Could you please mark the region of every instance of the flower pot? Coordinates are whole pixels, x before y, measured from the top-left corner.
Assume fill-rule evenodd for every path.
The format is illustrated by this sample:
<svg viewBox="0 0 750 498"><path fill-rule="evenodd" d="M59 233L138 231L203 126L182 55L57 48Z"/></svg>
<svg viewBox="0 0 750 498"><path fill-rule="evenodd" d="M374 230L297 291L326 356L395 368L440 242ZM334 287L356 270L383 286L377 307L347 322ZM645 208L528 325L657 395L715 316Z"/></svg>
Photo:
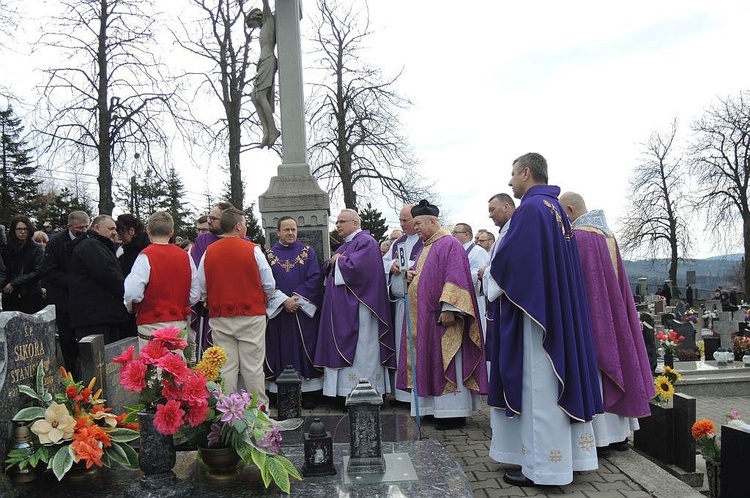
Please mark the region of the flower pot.
<svg viewBox="0 0 750 498"><path fill-rule="evenodd" d="M94 465L87 470L84 460L77 463L74 463L70 469L63 478L63 482L83 482L91 480L98 476L100 472L100 467Z"/></svg>
<svg viewBox="0 0 750 498"><path fill-rule="evenodd" d="M709 498L718 498L720 493L720 485L721 463L716 461L706 461L706 476L709 494Z"/></svg>
<svg viewBox="0 0 750 498"><path fill-rule="evenodd" d="M171 472L176 462L176 451L174 447L172 435L166 436L159 433L153 423L155 415L155 411L138 412L138 417L140 432L139 468L147 475L151 475Z"/></svg>
<svg viewBox="0 0 750 498"><path fill-rule="evenodd" d="M235 479L238 475L239 464L241 460L235 449L231 447L209 448L199 446L199 452L201 461L208 467L206 477L211 480L220 481L229 481Z"/></svg>
<svg viewBox="0 0 750 498"><path fill-rule="evenodd" d="M674 368L674 355L671 353L665 353L664 356L664 366L667 366L671 368Z"/></svg>

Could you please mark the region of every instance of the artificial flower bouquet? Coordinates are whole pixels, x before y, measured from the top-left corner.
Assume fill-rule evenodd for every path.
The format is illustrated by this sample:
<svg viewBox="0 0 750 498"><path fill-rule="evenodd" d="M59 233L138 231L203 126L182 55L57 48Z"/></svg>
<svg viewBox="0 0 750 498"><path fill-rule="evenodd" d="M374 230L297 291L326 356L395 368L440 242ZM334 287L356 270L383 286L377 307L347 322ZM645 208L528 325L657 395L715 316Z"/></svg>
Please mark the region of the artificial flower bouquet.
<svg viewBox="0 0 750 498"><path fill-rule="evenodd" d="M693 308L691 308L686 311L685 316L685 320L695 325L697 324L698 320L698 312Z"/></svg>
<svg viewBox="0 0 750 498"><path fill-rule="evenodd" d="M101 398L101 390L91 393L97 379L93 379L86 387L80 382L75 382L70 374L61 366L62 384L62 393L53 394L47 391L43 382L45 374L42 361L36 370L36 389L26 386L19 386L19 390L36 401L40 405L23 408L13 417L13 421L33 422L30 427L36 448L33 452L18 449L10 451L6 461L6 470L16 465L22 469L27 466L36 467L41 461L51 468L58 480L62 479L75 463L84 462L87 469L95 465L109 467L115 462L128 469L138 469L138 456L128 443L138 438L137 425L126 423L124 414L117 416L111 413L111 409L104 406L105 400Z"/></svg>
<svg viewBox="0 0 750 498"><path fill-rule="evenodd" d="M208 402L209 394L206 388L206 378L200 370L189 368L183 353L188 344L179 329L173 326L154 331L151 340L135 354L134 346L129 347L123 354L111 360L120 365L120 384L128 390L139 393L139 404L129 407L128 421L135 420L139 411L155 411L154 426L161 435L174 435L185 425L195 427L203 423L209 410Z"/></svg>
<svg viewBox="0 0 750 498"><path fill-rule="evenodd" d="M733 352L741 357L743 354L750 353L750 337L741 336L733 333L732 338L732 342Z"/></svg>
<svg viewBox="0 0 750 498"><path fill-rule="evenodd" d="M685 337L677 334L674 330L671 330L666 333L660 330L656 334L656 338L660 345L663 349L665 353L673 354L674 355L677 351L677 347L680 342L684 341Z"/></svg>
<svg viewBox="0 0 750 498"><path fill-rule="evenodd" d="M676 382L682 379L682 375L670 367L665 365L663 368L663 373L655 378L654 383L656 394L655 398L659 403L666 402L673 398L675 392L674 385Z"/></svg>
<svg viewBox="0 0 750 498"><path fill-rule="evenodd" d="M204 423L194 428L183 431L186 437L200 446L211 448L232 447L246 464L257 465L266 488L273 481L285 494L290 492L290 476L301 480L299 472L289 460L281 454L281 435L276 422L269 417L267 407L259 402L257 394L244 391L224 393L219 374L221 367L226 360L226 352L217 346L206 350L202 359L195 368L202 371L209 380L207 386L209 410Z"/></svg>
<svg viewBox="0 0 750 498"><path fill-rule="evenodd" d="M710 419L700 419L694 423L691 429L691 433L703 457L707 461L720 461L721 455L721 449L716 426ZM736 409L732 409L726 417L726 422L728 426L742 427L744 424L739 413Z"/></svg>

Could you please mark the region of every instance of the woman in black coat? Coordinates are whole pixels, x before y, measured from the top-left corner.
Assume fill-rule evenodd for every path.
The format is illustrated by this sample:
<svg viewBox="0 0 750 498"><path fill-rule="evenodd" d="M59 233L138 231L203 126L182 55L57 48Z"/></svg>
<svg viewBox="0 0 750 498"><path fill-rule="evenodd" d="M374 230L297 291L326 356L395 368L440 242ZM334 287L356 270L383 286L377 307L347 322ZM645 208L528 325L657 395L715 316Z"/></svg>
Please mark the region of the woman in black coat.
<svg viewBox="0 0 750 498"><path fill-rule="evenodd" d="M4 311L19 311L31 314L41 310L44 306L40 281L42 274L42 263L44 252L41 246L31 239L35 229L33 224L27 216L17 215L11 221L7 235L7 241L0 251L5 267L5 277L0 284L2 291L2 303Z"/></svg>

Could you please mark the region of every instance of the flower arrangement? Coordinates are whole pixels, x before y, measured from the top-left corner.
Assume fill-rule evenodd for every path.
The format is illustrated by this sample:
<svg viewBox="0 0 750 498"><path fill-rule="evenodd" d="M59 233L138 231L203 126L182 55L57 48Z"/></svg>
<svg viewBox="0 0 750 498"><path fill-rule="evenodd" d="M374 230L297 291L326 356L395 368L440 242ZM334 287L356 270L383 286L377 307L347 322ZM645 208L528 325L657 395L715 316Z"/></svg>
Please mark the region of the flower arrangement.
<svg viewBox="0 0 750 498"><path fill-rule="evenodd" d="M685 316L685 320L695 325L698 321L698 313L695 309L691 307L686 311Z"/></svg>
<svg viewBox="0 0 750 498"><path fill-rule="evenodd" d="M700 340L696 342L696 347L699 353L700 358L705 359L705 344L703 340Z"/></svg>
<svg viewBox="0 0 750 498"><path fill-rule="evenodd" d="M202 359L195 368L202 371L208 380L207 384L209 409L204 423L190 430L185 431L187 438L206 448L232 447L246 464L257 465L266 488L273 481L285 494L290 492L290 477L301 479L300 474L291 462L281 454L281 435L275 421L269 417L267 407L259 402L257 394L244 391L224 393L219 376L220 369L226 360L226 352L217 346L206 350Z"/></svg>
<svg viewBox="0 0 750 498"><path fill-rule="evenodd" d="M24 407L13 417L14 421L33 422L30 428L36 443L34 452L19 449L10 451L6 460L6 470L16 465L22 469L29 465L35 468L41 461L51 468L58 480L62 479L75 463L83 462L88 470L95 465L109 467L113 461L129 469L138 469L138 456L128 443L138 438L137 425L125 423L125 414L115 416L104 406L105 400L101 398L101 390L91 393L97 379L93 379L86 387L80 382L75 382L70 374L61 366L63 392L53 395L46 390L43 381L45 372L41 361L36 370L36 389L26 386L19 386L19 391L34 399L40 406Z"/></svg>
<svg viewBox="0 0 750 498"><path fill-rule="evenodd" d="M750 337L746 337L734 334L733 333L732 338L733 353L740 355L750 352Z"/></svg>
<svg viewBox="0 0 750 498"><path fill-rule="evenodd" d="M111 361L120 364L120 382L123 387L139 394L139 404L131 407L127 420L134 420L138 411L155 410L154 425L157 431L164 435L174 435L185 425L195 427L204 422L209 410L208 402L209 394L206 388L206 379L201 370L189 368L182 352L188 346L180 330L175 327L167 327L154 332L150 341L135 355L133 346Z"/></svg>
<svg viewBox="0 0 750 498"><path fill-rule="evenodd" d="M719 461L721 456L721 449L716 426L710 419L700 419L695 422L691 429L691 433L703 457L707 461ZM732 409L726 417L727 426L743 426L744 424L739 413L736 409Z"/></svg>
<svg viewBox="0 0 750 498"><path fill-rule="evenodd" d="M660 403L666 402L673 397L675 392L674 385L676 382L682 379L681 374L668 366L663 366L663 373L655 378L654 383L656 394L655 399Z"/></svg>
<svg viewBox="0 0 750 498"><path fill-rule="evenodd" d="M656 334L656 338L659 342L665 353L673 354L674 355L677 351L677 347L680 342L684 341L685 337L681 335L679 337L674 330L671 330L666 333L660 330Z"/></svg>

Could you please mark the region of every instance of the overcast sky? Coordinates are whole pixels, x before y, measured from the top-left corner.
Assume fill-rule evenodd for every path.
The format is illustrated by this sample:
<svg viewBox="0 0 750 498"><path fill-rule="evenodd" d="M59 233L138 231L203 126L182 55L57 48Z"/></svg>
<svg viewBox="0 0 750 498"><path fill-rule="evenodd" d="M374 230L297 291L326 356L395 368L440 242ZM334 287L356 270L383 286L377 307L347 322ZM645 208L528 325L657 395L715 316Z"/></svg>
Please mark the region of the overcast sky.
<svg viewBox="0 0 750 498"><path fill-rule="evenodd" d="M440 207L448 211L448 222L466 222L476 228L492 228L486 214L486 200L496 192L511 192L507 186L512 159L529 151L540 152L548 159L550 182L583 195L590 209L603 208L615 230L626 207L627 181L640 156L639 143L645 141L654 129L666 128L674 116L687 136L691 121L719 97L734 95L750 85L750 66L747 62L747 27L750 23L750 2L745 0L715 1L670 0L618 2L553 0L518 2L475 0L464 2L437 0L369 0L372 36L363 58L391 75L404 70L396 88L415 105L403 117L403 132L413 146L422 174L435 181L440 195ZM253 201L265 190L280 161L271 151L255 151L242 157L248 200ZM192 200L200 196L205 181L218 193L222 180L214 171L185 171ZM384 204L380 206L393 229L397 226L397 215ZM302 2L307 17L315 7L311 1ZM302 20L302 31L312 28L308 18ZM333 220L341 206L331 206ZM712 252L708 246L695 256Z"/></svg>

